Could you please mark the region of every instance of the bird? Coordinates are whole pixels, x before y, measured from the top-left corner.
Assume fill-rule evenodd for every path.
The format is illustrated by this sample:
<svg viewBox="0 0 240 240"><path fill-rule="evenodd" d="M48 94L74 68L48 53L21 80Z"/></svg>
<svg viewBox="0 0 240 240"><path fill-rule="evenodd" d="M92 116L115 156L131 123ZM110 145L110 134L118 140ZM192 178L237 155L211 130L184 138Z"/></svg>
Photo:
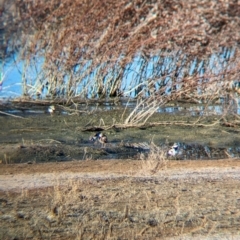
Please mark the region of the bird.
<svg viewBox="0 0 240 240"><path fill-rule="evenodd" d="M54 105L52 105L48 107L48 112L50 113L51 117L55 111L56 110Z"/></svg>
<svg viewBox="0 0 240 240"><path fill-rule="evenodd" d="M90 141L93 141L94 142L98 140L98 142L102 144L102 147L106 147L105 146L108 141L107 136L101 132L99 132L94 135L95 136L90 137Z"/></svg>
<svg viewBox="0 0 240 240"><path fill-rule="evenodd" d="M178 143L174 143L170 150L168 151L167 155L171 157L175 157L175 156L180 154L180 147Z"/></svg>

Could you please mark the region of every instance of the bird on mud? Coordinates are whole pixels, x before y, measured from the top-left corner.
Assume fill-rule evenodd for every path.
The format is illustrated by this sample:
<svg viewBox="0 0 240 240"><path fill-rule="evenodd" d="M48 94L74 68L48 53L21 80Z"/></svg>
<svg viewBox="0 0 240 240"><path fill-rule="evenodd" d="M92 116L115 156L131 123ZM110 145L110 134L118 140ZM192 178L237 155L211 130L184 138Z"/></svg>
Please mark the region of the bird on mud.
<svg viewBox="0 0 240 240"><path fill-rule="evenodd" d="M51 117L55 111L56 110L54 105L52 105L48 107L48 112L50 113Z"/></svg>
<svg viewBox="0 0 240 240"><path fill-rule="evenodd" d="M97 141L102 144L102 147L105 147L106 145L107 142L108 144L107 136L101 132L99 132L94 135L95 136L90 137L90 141L94 141L93 142Z"/></svg>
<svg viewBox="0 0 240 240"><path fill-rule="evenodd" d="M180 154L180 147L178 143L174 143L170 150L168 151L167 155L171 157L174 157Z"/></svg>

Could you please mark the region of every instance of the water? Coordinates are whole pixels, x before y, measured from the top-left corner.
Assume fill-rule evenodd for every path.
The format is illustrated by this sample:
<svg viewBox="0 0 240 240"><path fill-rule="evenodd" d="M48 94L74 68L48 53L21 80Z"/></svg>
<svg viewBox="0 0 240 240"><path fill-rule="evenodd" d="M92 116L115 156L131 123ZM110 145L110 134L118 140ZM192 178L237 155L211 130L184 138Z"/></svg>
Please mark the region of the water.
<svg viewBox="0 0 240 240"><path fill-rule="evenodd" d="M23 67L23 63L16 64L12 61L10 61L0 68L0 72L2 70L1 78L2 80L2 86L0 92L0 99L5 99L14 98L22 96L22 76L21 72Z"/></svg>
<svg viewBox="0 0 240 240"><path fill-rule="evenodd" d="M6 163L31 162L61 161L95 159L127 159L131 158L136 159L145 158L150 154L163 154L167 159L167 153L175 141L179 145L181 150L181 154L173 155L173 159L183 160L190 159L194 160L207 159L222 159L239 157L240 153L240 136L238 128L232 128L226 127L220 124L216 124L209 127L173 124L177 121L187 123L196 121L200 117L192 115L192 109L187 115L187 109L183 106L169 106L154 114L148 121L158 123L164 122L169 123L150 127L121 128L117 125L122 123L129 113L130 109L126 109L126 115L122 118L126 103L125 101L125 105L103 104L94 108L94 103L90 107L91 111L87 111L88 106L83 104L74 112L73 107L67 108L60 105L56 105L56 110L52 116L48 111L49 104L41 105L35 105L34 103L22 104L7 103L0 106L0 124L1 128L0 135L0 161ZM101 128L108 138L108 143L104 149L100 144L93 144L88 138L96 132L98 126L98 132ZM207 125L219 119L218 115L209 114L201 115L201 123ZM151 146L153 141L157 148Z"/></svg>
<svg viewBox="0 0 240 240"><path fill-rule="evenodd" d="M229 111L238 115L240 114L240 109L239 104L234 104L230 105L223 102L222 103L209 105L203 104L189 104L173 103L167 104L158 108L157 113L166 114L171 114L184 115L196 117L203 116L220 116ZM79 103L73 104L69 106L65 106L61 104L54 104L56 108L56 112L59 114L72 114L72 112L83 111L89 112L99 110L99 111L120 110L124 111L124 109L132 110L136 107L137 101L125 98L119 98L118 101L114 100L96 101L82 101ZM2 99L2 102L0 99L0 111L4 112L18 115L35 114L43 114L47 113L50 105L54 105L49 101L43 101L25 100L18 102L13 100L9 101L9 99ZM144 109L139 107L138 112Z"/></svg>

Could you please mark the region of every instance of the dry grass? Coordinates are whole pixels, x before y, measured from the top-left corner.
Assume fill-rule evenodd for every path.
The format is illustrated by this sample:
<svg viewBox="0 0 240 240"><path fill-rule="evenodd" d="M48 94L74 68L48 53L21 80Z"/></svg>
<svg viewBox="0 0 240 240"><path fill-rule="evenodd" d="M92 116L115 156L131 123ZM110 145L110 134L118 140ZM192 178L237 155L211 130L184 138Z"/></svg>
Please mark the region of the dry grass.
<svg viewBox="0 0 240 240"><path fill-rule="evenodd" d="M152 175L151 171L154 167L144 174L141 174L142 162L134 160L130 165L123 161L87 161L57 164L53 163L45 165L33 165L29 168L23 165L11 167L7 165L1 176L3 180L8 168L12 174L7 176L11 179L19 179L21 184L27 178L32 182L41 183L46 178L50 179L52 187L40 188L29 189L29 184L27 189L18 190L17 192L11 191L0 192L1 213L0 218L0 239L91 239L114 239L118 238L133 239L212 239L215 235L229 239L237 239L240 213L238 200L239 196L239 177L235 178L230 174L234 167L236 176L238 176L239 161L219 161L175 162L168 162L168 166L158 174ZM36 173L39 168L44 172L52 168L48 176L41 177ZM179 178L188 168L192 169L191 173ZM138 173L134 175L127 174L131 168ZM71 176L70 166L75 173L75 177ZM202 173L209 175L205 178L200 177ZM230 170L226 178L226 168ZM209 163L212 168L206 168ZM158 159L158 155L153 157ZM101 171L105 171L100 176Z"/></svg>
<svg viewBox="0 0 240 240"><path fill-rule="evenodd" d="M199 179L195 181L190 179L165 180L152 177L145 177L137 178L133 176L116 178L109 175L109 178L101 179L96 177L83 180L71 180L62 182L56 175L56 181L54 187L46 189L24 190L20 193L1 193L1 202L0 233L1 239L11 239L15 237L22 239L34 238L39 239L113 239L119 238L146 239L164 239L168 237L186 239L193 237L204 239L216 233L220 234L223 227L226 234L232 234L233 238L238 233L237 226L231 222L239 223L240 212L235 199L238 195L239 181L233 180L224 185L223 181L214 181L214 185L210 180ZM149 155L159 162L158 150ZM150 166L148 174L155 168L156 162L152 165L142 165L146 167Z"/></svg>
<svg viewBox="0 0 240 240"><path fill-rule="evenodd" d="M149 149L149 153L146 154L142 153L140 155L140 159L142 160L141 171L140 169L140 174L147 176L157 173L159 170L163 170L167 168L168 162L169 161L167 158L167 150L154 144L154 142L151 142Z"/></svg>
<svg viewBox="0 0 240 240"><path fill-rule="evenodd" d="M147 113L139 111L129 116L126 122L138 122L138 119L148 119L148 111L156 111L156 105L170 99L188 98L199 101L212 96L211 91L218 92L219 83L224 92L226 84L238 80L239 64L239 50L237 46L239 35L236 30L239 25L239 13L237 3L228 3L220 1L214 3L204 0L200 2L192 1L174 1L170 2L156 0L151 2L144 2L124 0L120 1L103 1L98 0L93 3L66 0L59 2L52 0L46 5L45 0L33 1L21 1L16 2L12 1L2 1L0 8L3 36L0 57L6 52L15 49L20 49L19 60L24 59L24 66L22 70L22 78L24 93L27 97L36 98L64 98L68 101L77 96L81 98L98 98L127 96L145 98L157 97L159 101L151 105L151 101L148 102ZM29 71L32 65L38 69L40 58L42 62L41 69L36 71L36 76Z"/></svg>

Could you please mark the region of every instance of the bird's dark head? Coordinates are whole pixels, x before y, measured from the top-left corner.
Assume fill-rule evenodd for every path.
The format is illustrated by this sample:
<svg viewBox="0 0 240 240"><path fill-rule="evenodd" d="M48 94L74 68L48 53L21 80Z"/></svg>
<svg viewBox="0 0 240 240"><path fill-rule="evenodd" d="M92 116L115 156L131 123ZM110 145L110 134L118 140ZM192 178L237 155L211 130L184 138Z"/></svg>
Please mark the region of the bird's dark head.
<svg viewBox="0 0 240 240"><path fill-rule="evenodd" d="M177 143L173 143L175 144L171 147L176 151L179 149L179 145Z"/></svg>

